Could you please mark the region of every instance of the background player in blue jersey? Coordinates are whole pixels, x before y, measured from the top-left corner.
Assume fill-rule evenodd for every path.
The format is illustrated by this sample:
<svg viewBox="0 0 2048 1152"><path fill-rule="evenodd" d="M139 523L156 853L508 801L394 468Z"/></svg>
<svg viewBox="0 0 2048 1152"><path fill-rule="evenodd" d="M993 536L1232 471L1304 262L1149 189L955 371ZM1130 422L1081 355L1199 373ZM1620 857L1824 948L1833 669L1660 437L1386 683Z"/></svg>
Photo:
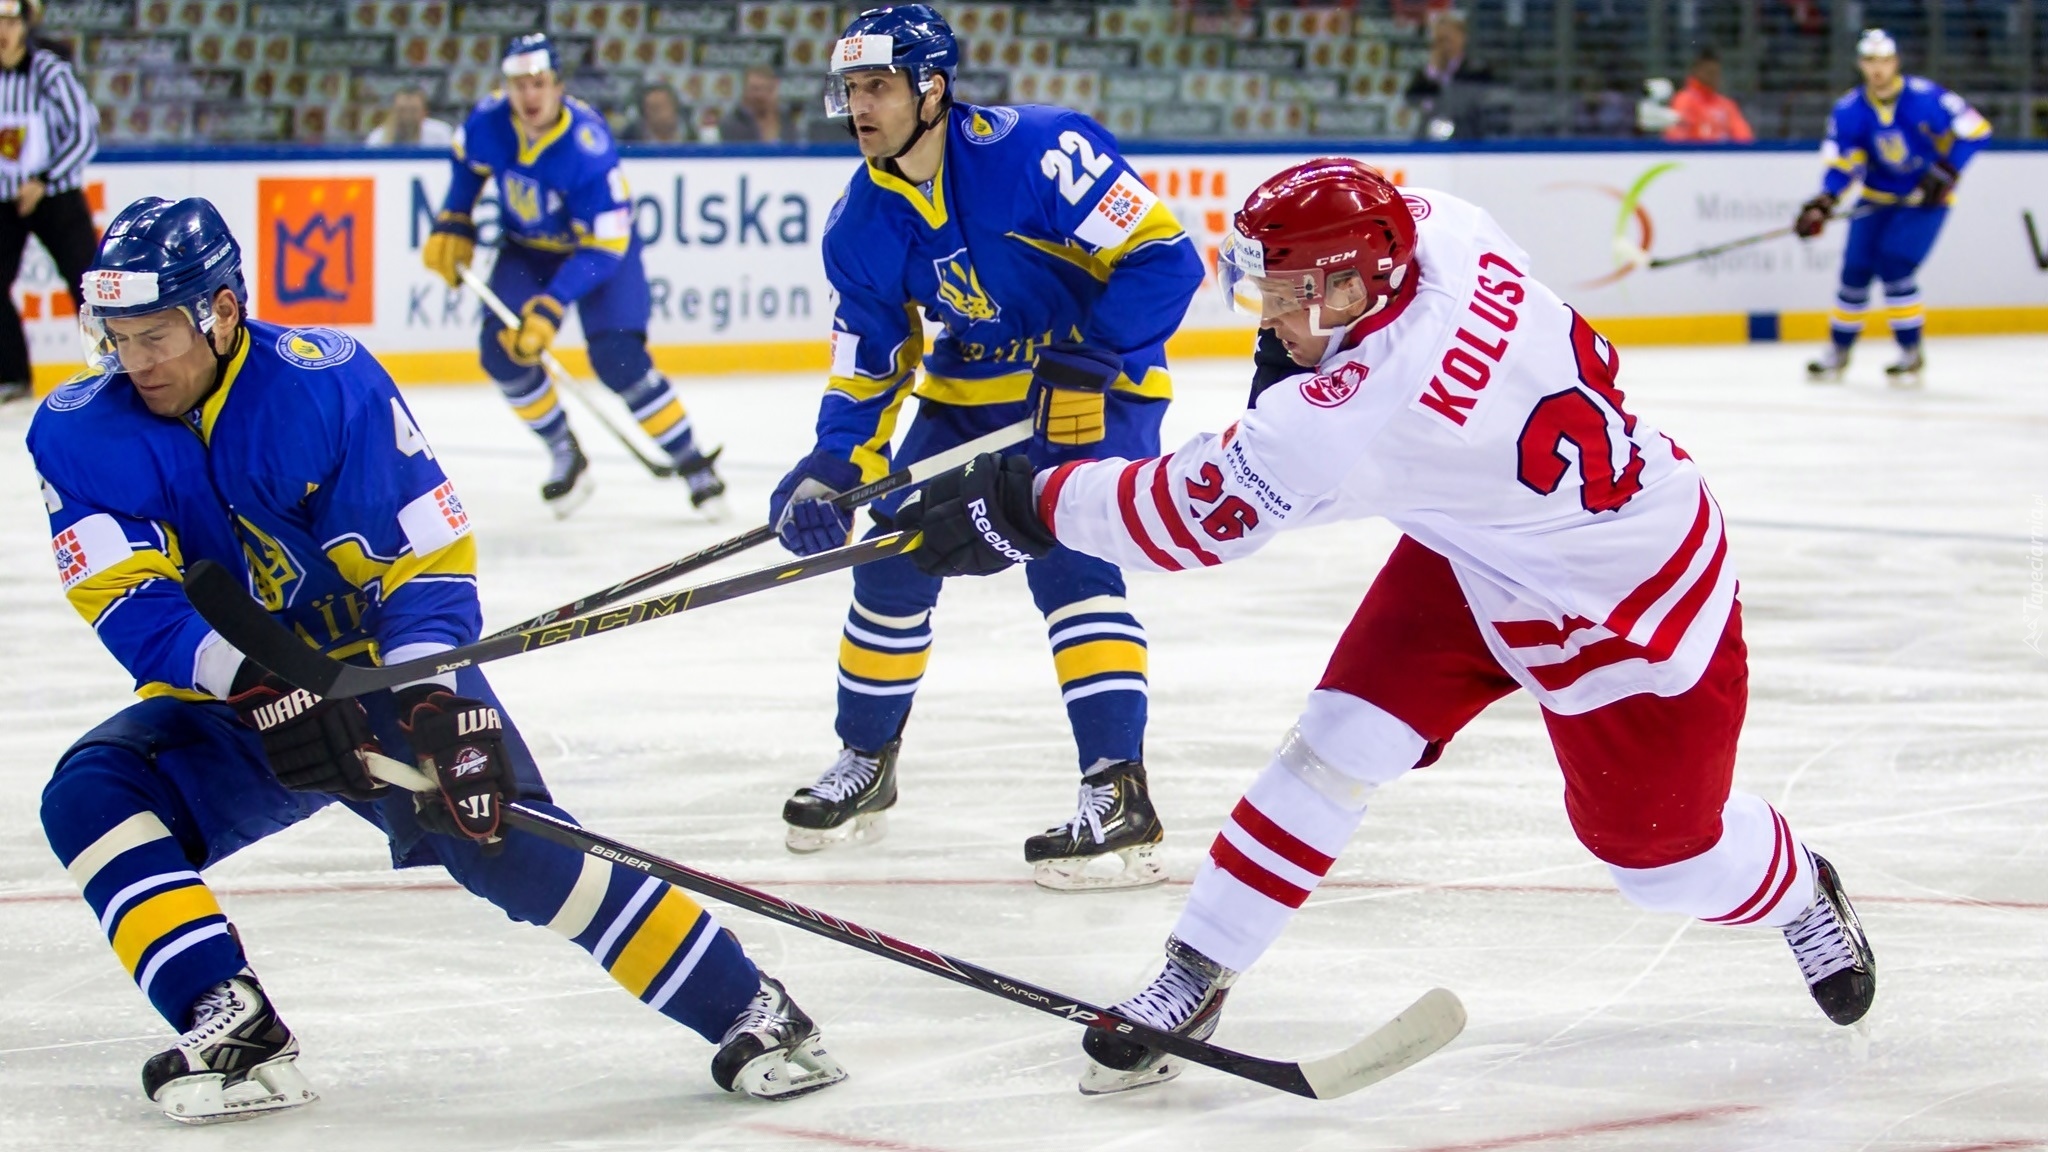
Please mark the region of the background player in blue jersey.
<svg viewBox="0 0 2048 1152"><path fill-rule="evenodd" d="M920 403L894 465L917 460L1038 412L1044 430L1030 451L1039 467L1087 455L1143 457L1157 452L1159 426L1170 392L1163 348L1204 276L1199 257L1177 221L1118 156L1114 139L1087 116L1054 107L978 107L954 103L951 89L960 53L950 27L932 8L917 4L865 11L834 46L827 111L848 118L866 160L829 216L823 243L826 273L837 295L830 381L818 415L816 447L775 488L770 515L787 547L803 555L847 542L852 518L819 498L887 472L898 411L912 393ZM1061 548L1025 567L1028 584L1044 618L1083 776L1077 815L1024 844L1040 884L1055 888L1126 887L1164 879L1151 854L1162 833L1147 792L1142 757L1147 698L1145 633L1126 607L1122 575L1114 565ZM928 661L939 582L900 557L859 567L840 649L837 729L844 746L834 765L785 804L788 846L799 852L881 835L883 814L897 799L895 763L912 698ZM883 528L900 500L883 500L872 511ZM925 321L943 326L927 351Z"/></svg>
<svg viewBox="0 0 2048 1152"><path fill-rule="evenodd" d="M425 264L457 288L457 268L472 260L477 232L471 213L486 182L496 179L502 242L489 282L493 291L522 317L515 332L486 312L480 342L483 365L513 409L548 446L553 462L541 494L558 515L566 515L590 495L584 457L539 357L549 348L571 304L577 308L594 371L677 464L695 506L720 519L724 485L714 471L715 453L701 453L693 439L690 417L645 348L650 299L640 244L632 228L632 201L603 115L564 93L556 48L545 34L534 33L513 39L502 61L507 89L480 101L454 139L450 187L422 254Z"/></svg>
<svg viewBox="0 0 2048 1152"><path fill-rule="evenodd" d="M86 278L82 322L101 355L98 371L52 393L29 428L65 595L135 680L141 700L93 730L64 754L41 800L44 831L139 989L183 1037L144 1066L145 1091L176 1120L228 1119L310 1102L315 1096L294 1066L299 1046L268 1000L200 869L337 801L387 834L395 867L435 864L513 919L554 929L591 953L633 995L720 1045L711 1070L720 1087L768 1097L826 1086L844 1075L823 1051L811 1022L713 918L676 888L499 824L503 802L514 799L558 815L529 750L481 673L473 668L360 699L324 700L293 688L246 659L195 614L180 590L184 567L201 557L247 572L253 594L311 645L339 659L403 662L475 640L479 630L474 536L460 500L383 367L348 335L324 328L289 329L248 319L239 248L209 201L144 198L114 218ZM441 792L414 798L368 776L358 749L446 766Z"/></svg>
<svg viewBox="0 0 2048 1152"><path fill-rule="evenodd" d="M1860 180L1863 185L1846 246L1836 301L1831 316L1831 346L1807 368L1814 382L1839 382L1864 321L1874 279L1882 282L1890 327L1900 347L1900 359L1885 370L1894 386L1918 386L1925 363L1921 340L1925 314L1915 276L1945 220L1961 170L1991 135L1990 124L1961 97L1922 77L1903 75L1895 41L1881 29L1866 30L1858 44L1859 65L1866 83L1835 102L1821 154L1826 165L1821 193L1803 205L1794 228L1803 239L1819 235L1848 186Z"/></svg>

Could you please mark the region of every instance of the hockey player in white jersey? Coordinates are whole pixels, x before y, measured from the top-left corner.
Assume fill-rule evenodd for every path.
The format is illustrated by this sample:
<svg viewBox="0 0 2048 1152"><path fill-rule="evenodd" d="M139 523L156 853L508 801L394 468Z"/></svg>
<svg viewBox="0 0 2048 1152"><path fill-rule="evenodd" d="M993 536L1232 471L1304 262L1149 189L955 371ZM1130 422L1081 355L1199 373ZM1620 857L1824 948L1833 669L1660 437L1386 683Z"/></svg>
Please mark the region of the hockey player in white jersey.
<svg viewBox="0 0 2048 1152"><path fill-rule="evenodd" d="M1694 462L1674 441L1625 409L1616 349L1530 273L1529 258L1481 208L1438 191L1398 189L1354 160L1321 159L1286 170L1260 186L1236 215L1219 264L1220 280L1296 366L1223 433L1201 435L1160 459L1082 461L1035 473L1021 457L984 456L907 504L898 526L921 524L927 540L914 555L933 574L988 573L1059 544L1124 566L1178 572L1246 557L1283 530L1380 515L1403 530L1295 725L1224 824L1167 944L1163 973L1116 1009L1164 1029L1207 1038L1236 977L1270 947L1343 850L1375 788L1440 758L1446 743L1487 705L1521 687L1537 698L1566 782L1565 805L1574 830L1633 904L1715 923L1781 928L1817 1004L1840 1025L1861 1019L1875 996L1874 958L1835 873L1764 799L1730 789L1746 697L1746 650L1722 517ZM1172 1079L1180 1063L1109 1032L1089 1032L1083 1093L1113 1092Z"/></svg>

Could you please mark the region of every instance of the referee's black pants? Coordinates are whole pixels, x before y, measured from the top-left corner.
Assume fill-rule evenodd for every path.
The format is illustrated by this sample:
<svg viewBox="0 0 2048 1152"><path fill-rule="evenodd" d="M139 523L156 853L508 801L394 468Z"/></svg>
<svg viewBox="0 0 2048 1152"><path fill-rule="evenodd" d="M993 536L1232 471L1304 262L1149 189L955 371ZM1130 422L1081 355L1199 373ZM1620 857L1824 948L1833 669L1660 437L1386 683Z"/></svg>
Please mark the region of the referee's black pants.
<svg viewBox="0 0 2048 1152"><path fill-rule="evenodd" d="M11 287L19 271L26 239L33 234L52 257L76 307L82 307L81 281L95 254L98 245L91 211L82 188L45 195L32 213L23 218L17 211L18 201L0 202L0 384L31 382L30 361L23 323L11 297Z"/></svg>

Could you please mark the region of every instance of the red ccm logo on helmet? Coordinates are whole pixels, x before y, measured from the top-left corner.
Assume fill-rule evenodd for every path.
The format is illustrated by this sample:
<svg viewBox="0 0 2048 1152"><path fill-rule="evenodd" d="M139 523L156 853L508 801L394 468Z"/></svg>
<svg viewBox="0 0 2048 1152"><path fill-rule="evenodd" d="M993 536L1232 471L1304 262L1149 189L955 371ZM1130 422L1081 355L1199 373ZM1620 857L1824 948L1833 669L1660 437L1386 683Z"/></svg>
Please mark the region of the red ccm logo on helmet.
<svg viewBox="0 0 2048 1152"><path fill-rule="evenodd" d="M1360 390L1369 373L1369 366L1354 361L1341 364L1327 374L1317 374L1300 384L1301 395L1312 405L1324 408L1334 408L1343 404Z"/></svg>

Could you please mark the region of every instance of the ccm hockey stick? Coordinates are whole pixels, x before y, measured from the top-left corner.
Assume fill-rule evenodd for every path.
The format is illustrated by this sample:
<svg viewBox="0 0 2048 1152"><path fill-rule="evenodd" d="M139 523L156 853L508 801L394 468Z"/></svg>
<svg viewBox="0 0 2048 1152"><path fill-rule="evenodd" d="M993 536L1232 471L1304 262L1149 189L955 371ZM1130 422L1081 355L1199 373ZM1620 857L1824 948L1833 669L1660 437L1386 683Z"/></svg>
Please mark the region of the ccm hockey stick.
<svg viewBox="0 0 2048 1152"><path fill-rule="evenodd" d="M659 478L673 477L680 471L674 463L656 460L647 454L625 430L618 425L602 407L586 394L582 382L567 370L551 352L544 350L541 355L541 361L546 370L577 396L587 410L612 433L616 440L652 474ZM516 332L522 321L468 265L460 265L457 269L458 275L507 329Z"/></svg>
<svg viewBox="0 0 2048 1152"><path fill-rule="evenodd" d="M628 579L603 590L542 613L491 635L490 640L585 614L777 538L773 525L763 525ZM1026 418L830 498L833 505L848 512L885 495L921 483L942 472L964 465L983 453L997 451L1024 440L1033 433L1033 421Z"/></svg>
<svg viewBox="0 0 2048 1152"><path fill-rule="evenodd" d="M1725 242L1680 255L1652 258L1644 251L1617 239L1617 253L1639 266L1654 270L1709 258L1737 249L1795 234L1797 226L1785 226L1757 234ZM1831 215L1829 221L1852 220L1872 210L1867 208L1859 208L1853 211Z"/></svg>
<svg viewBox="0 0 2048 1152"><path fill-rule="evenodd" d="M1222 1072L1303 1097L1328 1100L1356 1091L1405 1069L1442 1048L1461 1032L1467 1016L1459 999L1446 989L1432 989L1401 1013L1347 1050L1301 1063L1253 1057L1195 1039L1164 1032L1086 1002L872 930L785 899L639 850L515 802L503 807L503 823L607 862L622 866L826 938L1075 1023L1125 1035L1145 1045ZM435 784L417 769L376 753L364 754L370 773L382 781L413 791L435 791Z"/></svg>
<svg viewBox="0 0 2048 1152"><path fill-rule="evenodd" d="M362 666L335 661L308 645L249 596L243 577L212 561L201 559L192 565L183 583L186 596L200 616L243 654L298 687L328 698L347 698L424 679L447 672L612 631L910 551L921 541L921 533L898 531L808 557L633 602L602 613L500 635L415 660L388 666Z"/></svg>

